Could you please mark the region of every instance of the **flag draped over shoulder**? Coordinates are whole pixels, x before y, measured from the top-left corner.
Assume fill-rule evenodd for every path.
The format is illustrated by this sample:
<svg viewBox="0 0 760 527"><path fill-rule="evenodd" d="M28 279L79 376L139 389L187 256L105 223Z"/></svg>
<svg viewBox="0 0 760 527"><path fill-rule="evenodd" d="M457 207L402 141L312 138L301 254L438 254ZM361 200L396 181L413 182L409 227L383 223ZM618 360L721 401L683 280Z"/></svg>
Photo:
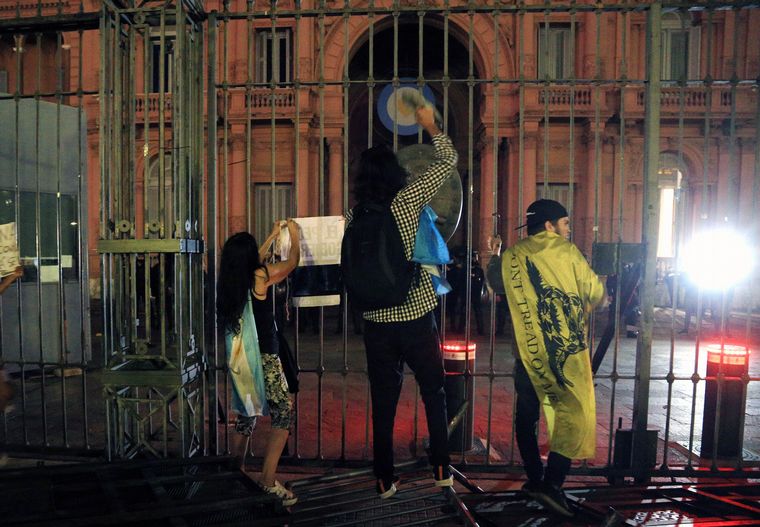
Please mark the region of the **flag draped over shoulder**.
<svg viewBox="0 0 760 527"><path fill-rule="evenodd" d="M232 408L236 413L249 417L261 415L268 415L269 411L265 395L264 375L256 327L249 295L240 320L240 330L237 334L227 331L225 337L228 365L232 382Z"/></svg>
<svg viewBox="0 0 760 527"><path fill-rule="evenodd" d="M593 458L595 453L596 433L595 399L589 353L586 338L585 320L588 310L601 301L604 293L603 285L576 246L555 233L545 231L522 240L506 251L502 258L502 273L520 357L544 409L551 446L551 450L571 459Z"/></svg>

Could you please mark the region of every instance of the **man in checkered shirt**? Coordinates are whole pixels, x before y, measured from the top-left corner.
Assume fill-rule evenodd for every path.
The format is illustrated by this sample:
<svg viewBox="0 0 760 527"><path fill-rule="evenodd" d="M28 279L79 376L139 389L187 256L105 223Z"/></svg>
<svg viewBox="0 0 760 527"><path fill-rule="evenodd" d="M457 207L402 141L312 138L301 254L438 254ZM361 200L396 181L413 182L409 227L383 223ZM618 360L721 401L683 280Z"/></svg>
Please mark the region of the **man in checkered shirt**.
<svg viewBox="0 0 760 527"><path fill-rule="evenodd" d="M366 321L364 337L372 401L374 456L374 471L377 478L376 490L382 499L392 496L396 491L393 461L393 425L403 379L404 361L413 369L425 407L430 438L430 458L436 486L451 486L453 482L448 466L447 421L443 364L438 333L433 312L438 300L429 275L417 265L410 289L404 302L397 306L363 312ZM386 147L373 147L362 154L355 194L358 202L391 203L391 211L397 223L408 261L412 258L421 210L431 199L455 167L458 157L450 138L442 133L435 122L433 108L428 106L416 110L417 122L431 135L434 148L434 161L416 181L406 185L407 175L393 152Z"/></svg>

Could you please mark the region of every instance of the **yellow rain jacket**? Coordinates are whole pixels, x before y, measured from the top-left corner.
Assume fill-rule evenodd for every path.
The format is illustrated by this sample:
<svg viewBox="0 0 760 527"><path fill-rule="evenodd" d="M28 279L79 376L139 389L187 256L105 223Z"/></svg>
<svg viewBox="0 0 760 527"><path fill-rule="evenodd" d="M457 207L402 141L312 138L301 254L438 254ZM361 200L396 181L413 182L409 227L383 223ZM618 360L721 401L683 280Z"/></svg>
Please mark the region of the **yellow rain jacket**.
<svg viewBox="0 0 760 527"><path fill-rule="evenodd" d="M571 459L593 458L595 454L596 424L594 391L585 324L586 314L603 299L604 287L576 246L556 233L544 231L520 241L505 252L502 258L502 273L520 357L535 389L538 399L542 402L550 440L551 450Z"/></svg>

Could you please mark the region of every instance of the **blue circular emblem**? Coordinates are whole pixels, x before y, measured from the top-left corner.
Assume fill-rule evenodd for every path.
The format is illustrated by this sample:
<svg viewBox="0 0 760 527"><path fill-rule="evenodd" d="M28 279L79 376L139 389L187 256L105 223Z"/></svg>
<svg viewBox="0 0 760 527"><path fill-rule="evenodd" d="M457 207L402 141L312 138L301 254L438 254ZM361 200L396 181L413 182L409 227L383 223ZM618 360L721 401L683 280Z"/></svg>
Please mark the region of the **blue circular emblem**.
<svg viewBox="0 0 760 527"><path fill-rule="evenodd" d="M394 91L394 86L391 84L385 86L380 93L377 105L378 116L385 127L392 132L394 131L394 121L396 124L396 130L399 135L412 135L418 133L418 126L416 122L415 109L404 103L402 99L402 95L405 90L419 91L418 87L414 79L402 79L402 83ZM422 89L422 93L425 98L433 104L435 104L435 99L432 90L425 84Z"/></svg>

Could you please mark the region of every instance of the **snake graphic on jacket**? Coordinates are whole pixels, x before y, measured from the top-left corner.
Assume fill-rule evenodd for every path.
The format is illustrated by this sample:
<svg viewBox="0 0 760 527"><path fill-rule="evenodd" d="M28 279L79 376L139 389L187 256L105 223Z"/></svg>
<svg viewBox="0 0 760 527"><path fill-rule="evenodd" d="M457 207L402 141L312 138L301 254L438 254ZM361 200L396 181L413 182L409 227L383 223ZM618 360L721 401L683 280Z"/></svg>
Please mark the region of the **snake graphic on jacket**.
<svg viewBox="0 0 760 527"><path fill-rule="evenodd" d="M569 356L585 351L585 340L584 315L582 302L579 296L573 293L567 293L547 283L544 279L536 266L526 257L527 272L537 296L537 311L539 323L543 334L544 342L549 360L549 365L557 380L557 384L563 389L567 386L575 386L564 374L564 366Z"/></svg>

